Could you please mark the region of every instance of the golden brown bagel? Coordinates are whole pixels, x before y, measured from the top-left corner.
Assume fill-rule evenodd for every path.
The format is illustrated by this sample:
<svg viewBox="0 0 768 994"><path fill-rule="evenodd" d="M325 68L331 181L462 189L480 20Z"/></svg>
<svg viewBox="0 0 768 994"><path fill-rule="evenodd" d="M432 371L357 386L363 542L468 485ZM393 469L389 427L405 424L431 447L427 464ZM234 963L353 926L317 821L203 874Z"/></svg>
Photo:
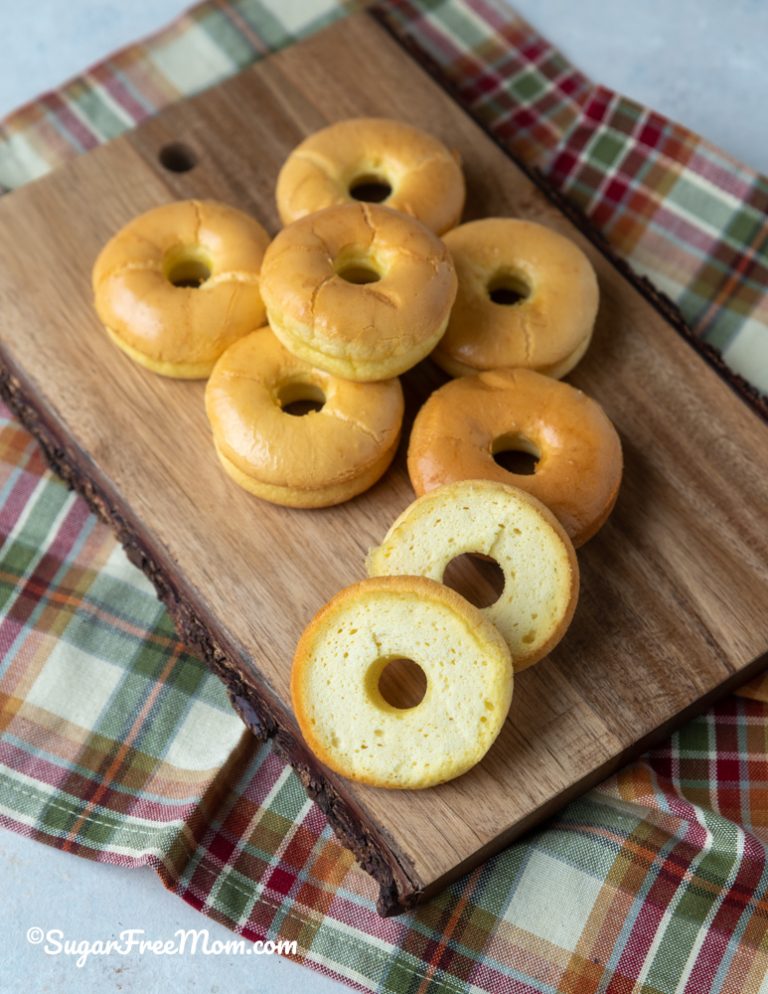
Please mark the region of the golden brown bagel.
<svg viewBox="0 0 768 994"><path fill-rule="evenodd" d="M391 378L407 370L430 352L445 329L456 290L456 279L450 256L442 241L417 220L379 205L355 203L330 208L298 220L279 233L264 256L261 286L271 328L287 349L314 366L350 380L369 381Z"/></svg>
<svg viewBox="0 0 768 994"><path fill-rule="evenodd" d="M307 744L323 763L346 777L378 787L415 789L428 787L457 777L481 760L501 730L512 699L513 671L508 647L496 629L476 608L451 589L424 577L392 576L364 580L339 592L310 622L297 645L291 676L291 692L294 712ZM388 664L397 659L413 661L421 670L427 689L418 704L387 696L383 680Z"/></svg>
<svg viewBox="0 0 768 994"><path fill-rule="evenodd" d="M293 150L282 168L277 181L277 205L282 222L286 225L306 215L328 207L352 201L374 199L393 209L415 216L434 232L441 234L459 223L465 196L464 177L457 158L436 138L403 122L382 118L356 118L339 122L312 134Z"/></svg>
<svg viewBox="0 0 768 994"><path fill-rule="evenodd" d="M529 368L559 379L576 365L589 345L598 308L599 291L594 270L586 256L572 241L544 226L532 222L508 218L489 218L462 225L444 236L457 270L458 290L448 327L432 358L453 377L499 368ZM521 298L515 303L497 303L492 297L512 299L518 294Z"/></svg>
<svg viewBox="0 0 768 994"><path fill-rule="evenodd" d="M205 403L217 453L227 473L243 488L264 499L287 506L305 508L329 506L349 499L371 487L387 469L397 448L403 411L402 391L398 379L366 384L345 381L313 368L286 351L267 327L235 342L218 361L206 386ZM283 409L300 399L322 403L322 408L296 417Z"/></svg>
<svg viewBox="0 0 768 994"><path fill-rule="evenodd" d="M108 242L99 255L93 268L93 287L96 309L112 340L135 361L157 373L170 377L196 379L207 377L219 356L231 343L264 323L265 311L259 287L259 272L269 236L257 221L240 211L219 202L190 200L161 205L133 219Z"/></svg>
<svg viewBox="0 0 768 994"><path fill-rule="evenodd" d="M557 517L577 548L598 532L615 503L622 476L622 454L618 433L599 405L578 389L529 370L495 370L451 381L432 394L415 418L408 451L408 472L417 496L449 482L464 479L489 479L518 486L540 500ZM508 450L529 452L539 460L531 475L510 472L497 464L493 455Z"/></svg>

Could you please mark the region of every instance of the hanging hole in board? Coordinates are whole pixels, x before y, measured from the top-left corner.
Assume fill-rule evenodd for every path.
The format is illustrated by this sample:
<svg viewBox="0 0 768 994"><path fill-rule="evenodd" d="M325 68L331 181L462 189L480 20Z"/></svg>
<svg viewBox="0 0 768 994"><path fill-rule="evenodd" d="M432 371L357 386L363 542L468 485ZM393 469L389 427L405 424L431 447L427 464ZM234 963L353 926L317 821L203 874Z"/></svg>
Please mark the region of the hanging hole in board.
<svg viewBox="0 0 768 994"><path fill-rule="evenodd" d="M187 172L193 169L197 164L198 159L196 153L187 145L181 142L173 142L163 145L158 154L159 163L168 171L179 173Z"/></svg>

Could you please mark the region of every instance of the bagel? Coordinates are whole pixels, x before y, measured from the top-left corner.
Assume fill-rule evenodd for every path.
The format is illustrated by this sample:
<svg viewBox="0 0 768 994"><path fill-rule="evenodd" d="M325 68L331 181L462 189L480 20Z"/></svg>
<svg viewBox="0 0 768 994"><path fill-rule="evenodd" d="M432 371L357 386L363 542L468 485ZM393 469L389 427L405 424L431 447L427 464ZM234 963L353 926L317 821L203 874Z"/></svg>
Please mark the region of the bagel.
<svg viewBox="0 0 768 994"><path fill-rule="evenodd" d="M415 418L408 450L408 473L417 496L451 482L464 479L488 479L514 485L530 493L553 512L577 548L599 531L614 506L622 476L622 455L619 435L598 403L576 388L527 369L493 371L450 381L432 394ZM533 474L509 472L493 458L508 450L529 453L537 460Z"/></svg>
<svg viewBox="0 0 768 994"><path fill-rule="evenodd" d="M457 155L452 153L435 137L400 121L383 118L357 118L338 122L312 134L292 151L279 173L276 192L278 212L284 225L324 208L358 200L380 202L391 208L414 216L439 235L459 223L465 199L465 183Z"/></svg>
<svg viewBox="0 0 768 994"><path fill-rule="evenodd" d="M540 224L512 218L489 218L464 224L448 233L444 239L453 259L458 279L458 291L447 330L433 353L433 360L448 374L456 377L499 368L528 368L559 379L573 369L589 347L599 303L599 292L595 271L585 254L571 240Z"/></svg>
<svg viewBox="0 0 768 994"><path fill-rule="evenodd" d="M391 576L364 580L339 592L310 622L297 644L291 675L291 696L297 721L308 746L323 763L345 777L378 787L424 789L458 776L480 761L498 735L511 705L513 670L508 648L502 637L474 606L445 586L423 577ZM420 701L393 698L383 683L391 662L406 659L418 669L427 686Z"/></svg>
<svg viewBox="0 0 768 994"><path fill-rule="evenodd" d="M137 363L164 376L189 379L206 379L219 356L231 343L264 324L265 310L260 291L260 267L270 237L257 221L239 210L219 202L188 200L161 205L138 216L117 232L103 248L95 263L92 276L95 308L112 341Z"/></svg>
<svg viewBox="0 0 768 994"><path fill-rule="evenodd" d="M346 501L372 486L387 469L397 449L403 412L403 393L398 379L366 384L342 380L311 367L285 350L269 329L264 328L232 344L217 363L206 386L205 405L218 457L227 474L239 485L262 499L286 506L300 508L324 507ZM322 408L296 417L285 410L298 401L315 401Z"/></svg>
<svg viewBox="0 0 768 994"><path fill-rule="evenodd" d="M417 220L379 205L353 203L330 208L303 218L283 229L267 249L262 269L262 291L271 328L287 349L310 364L338 376L359 382L392 378L413 366L433 349L445 329L456 291L456 279L450 256L442 241Z"/></svg>
<svg viewBox="0 0 768 994"><path fill-rule="evenodd" d="M498 599L481 611L497 628L508 643L516 672L529 667L551 651L566 632L576 606L579 584L578 562L571 541L553 514L533 497L518 488L491 480L467 480L446 484L416 499L393 523L380 545L368 552L367 575L422 575L441 582L451 561L468 552L493 559L503 571L504 585Z"/></svg>

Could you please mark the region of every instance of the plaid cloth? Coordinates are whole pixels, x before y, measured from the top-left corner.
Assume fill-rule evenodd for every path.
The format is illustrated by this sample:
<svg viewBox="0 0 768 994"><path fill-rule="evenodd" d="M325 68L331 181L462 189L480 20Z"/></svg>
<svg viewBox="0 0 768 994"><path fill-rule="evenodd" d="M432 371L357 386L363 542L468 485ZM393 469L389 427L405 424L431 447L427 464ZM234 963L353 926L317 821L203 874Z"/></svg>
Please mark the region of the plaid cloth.
<svg viewBox="0 0 768 994"><path fill-rule="evenodd" d="M4 541L0 563L0 815L3 824L23 834L94 859L130 866L152 864L168 887L206 914L251 938L297 939L301 962L367 991L649 994L716 992L768 994L768 679L760 679L684 728L659 748L567 807L554 819L413 913L382 921L374 911L375 886L340 845L288 766L243 730L218 682L183 648L145 579L130 566L109 532L45 468L35 443L7 413L0 424L0 524ZM541 170L585 211L623 257L676 300L696 335L720 348L729 363L761 389L768 387L766 181L686 130L590 82L519 18L485 0L382 0L377 13L445 76L476 116L529 165ZM153 39L124 51L14 115L0 131L0 183L12 188L131 126L174 99L203 88L347 12L336 0L290 3L273 0L221 0L202 4Z"/></svg>

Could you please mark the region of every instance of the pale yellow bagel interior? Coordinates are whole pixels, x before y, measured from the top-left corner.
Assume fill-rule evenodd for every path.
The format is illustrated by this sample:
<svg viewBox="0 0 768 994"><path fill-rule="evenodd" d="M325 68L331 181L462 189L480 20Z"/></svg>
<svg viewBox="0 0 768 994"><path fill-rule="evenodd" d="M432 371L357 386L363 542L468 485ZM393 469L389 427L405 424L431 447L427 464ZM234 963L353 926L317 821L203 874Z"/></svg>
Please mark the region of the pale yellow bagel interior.
<svg viewBox="0 0 768 994"><path fill-rule="evenodd" d="M417 220L381 206L355 203L330 208L303 218L282 230L267 250L262 269L262 291L271 328L288 350L311 364L337 376L356 381L386 380L407 370L425 357L439 340L447 324L456 289L456 278L450 256L442 241Z"/></svg>
<svg viewBox="0 0 768 994"><path fill-rule="evenodd" d="M457 270L458 290L448 327L432 357L450 375L465 375L498 368L527 368L555 377L565 375L584 354L591 338L600 296L594 269L584 253L570 240L541 224L512 218L489 218L462 225L444 236ZM491 293L521 294L517 303L499 303L492 300Z"/></svg>
<svg viewBox="0 0 768 994"><path fill-rule="evenodd" d="M367 198L360 184L380 184L384 193L389 186L391 192L381 203L391 208L414 216L439 235L459 223L465 196L465 183L458 157L434 136L400 121L383 118L356 118L339 122L312 134L292 151L278 175L276 195L279 214L284 225L324 208Z"/></svg>
<svg viewBox="0 0 768 994"><path fill-rule="evenodd" d="M512 700L513 670L508 648L500 635L476 608L450 589L423 577L392 576L364 580L339 592L311 621L297 645L291 676L291 692L295 715L307 744L323 763L346 777L378 787L416 789L431 786L459 776L480 761L499 734ZM426 679L426 692L420 703L408 708L396 707L382 695L380 678L389 661L409 658L421 668Z"/></svg>
<svg viewBox="0 0 768 994"><path fill-rule="evenodd" d="M259 270L270 237L257 221L240 211L219 202L190 200L161 205L133 219L104 246L95 263L92 276L95 307L111 338L135 361L160 374L177 378L205 378L228 345L264 323L265 313L259 286Z"/></svg>
<svg viewBox="0 0 768 994"><path fill-rule="evenodd" d="M314 368L285 350L268 327L243 338L230 347L218 361L206 386L205 402L217 452L226 471L240 486L266 500L292 507L321 507L342 502L369 488L384 473L396 452L403 412L403 394L398 379L364 384L342 380ZM323 407L298 417L286 412L285 408L296 400L314 400Z"/></svg>
<svg viewBox="0 0 768 994"><path fill-rule="evenodd" d="M394 522L380 545L370 551L367 561L368 575L422 575L441 582L449 563L461 554L472 553L492 558L502 568L504 587L497 601L481 611L506 639L516 671L532 665L553 649L570 625L578 596L579 576L577 560L571 541L552 513L538 501L518 488L487 480L465 480L439 487L414 501Z"/></svg>

